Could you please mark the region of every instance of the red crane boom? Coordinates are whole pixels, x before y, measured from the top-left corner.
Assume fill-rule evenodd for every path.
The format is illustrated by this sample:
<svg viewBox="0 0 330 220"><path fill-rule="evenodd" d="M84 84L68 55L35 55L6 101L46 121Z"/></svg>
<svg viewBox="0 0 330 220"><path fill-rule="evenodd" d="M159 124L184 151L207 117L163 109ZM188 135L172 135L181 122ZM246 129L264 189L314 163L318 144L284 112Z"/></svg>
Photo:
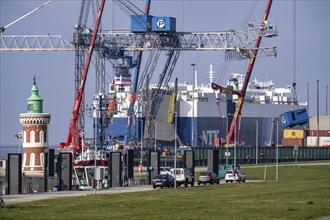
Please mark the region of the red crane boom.
<svg viewBox="0 0 330 220"><path fill-rule="evenodd" d="M238 119L240 116L244 101L246 93L247 88L252 71L253 67L255 63L256 57L258 50L262 37L262 28L267 20L270 10L272 4L272 0L268 0L268 1L263 17L256 41L252 53L248 66L244 81L243 86L240 92L234 91L226 91L233 94L237 94L238 96L238 100L235 113L234 114L233 118L227 137L226 143L229 144L231 143ZM222 87L218 85L214 84L213 83L212 88L216 90L222 89L220 90L226 90Z"/></svg>
<svg viewBox="0 0 330 220"><path fill-rule="evenodd" d="M87 75L91 60L93 51L95 44L96 38L98 31L103 11L105 3L106 0L102 0L102 1L99 8L97 17L95 23L94 29L92 35L92 37L88 51L88 54L85 63L82 76L81 77L80 84L76 94L73 111L71 115L70 125L68 133L66 142L61 142L58 148L60 151L64 148L68 148L72 150L80 150L81 146L79 137L78 122L79 111L81 103L87 77Z"/></svg>

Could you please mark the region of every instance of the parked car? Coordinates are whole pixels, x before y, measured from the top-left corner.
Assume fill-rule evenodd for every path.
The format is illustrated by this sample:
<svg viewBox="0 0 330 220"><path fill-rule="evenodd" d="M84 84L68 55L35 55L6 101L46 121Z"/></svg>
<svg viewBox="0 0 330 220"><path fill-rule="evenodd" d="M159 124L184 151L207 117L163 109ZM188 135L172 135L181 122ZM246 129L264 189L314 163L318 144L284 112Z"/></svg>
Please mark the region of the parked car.
<svg viewBox="0 0 330 220"><path fill-rule="evenodd" d="M232 170L234 167L234 165L232 164L219 164L218 167L219 167L219 171L218 171L220 178L224 178L226 173L227 173L228 170ZM240 165L236 164L235 169L236 170L240 170Z"/></svg>
<svg viewBox="0 0 330 220"><path fill-rule="evenodd" d="M182 183L183 184L187 187L189 183L192 186L194 186L194 177L190 170L190 169L179 168L175 169L177 170L173 169L170 170L171 174L176 180L177 187L180 187Z"/></svg>
<svg viewBox="0 0 330 220"><path fill-rule="evenodd" d="M160 167L160 174L167 174L171 175L170 169L172 168L169 167Z"/></svg>
<svg viewBox="0 0 330 220"><path fill-rule="evenodd" d="M165 174L159 174L155 176L152 182L153 184L153 188L156 189L154 188L159 187L161 188L166 187L171 188L169 187L174 187L174 179L171 175Z"/></svg>
<svg viewBox="0 0 330 220"><path fill-rule="evenodd" d="M228 170L225 176L225 179L226 183L231 182L232 182L236 181L240 183L241 182L245 182L246 178L245 174L240 170L235 170L235 175L233 175L233 171L232 170Z"/></svg>
<svg viewBox="0 0 330 220"><path fill-rule="evenodd" d="M206 183L210 183L212 186L214 182L215 183L220 184L220 177L216 174L213 172L208 171L206 172L201 172L198 177L198 185L202 184L206 185Z"/></svg>

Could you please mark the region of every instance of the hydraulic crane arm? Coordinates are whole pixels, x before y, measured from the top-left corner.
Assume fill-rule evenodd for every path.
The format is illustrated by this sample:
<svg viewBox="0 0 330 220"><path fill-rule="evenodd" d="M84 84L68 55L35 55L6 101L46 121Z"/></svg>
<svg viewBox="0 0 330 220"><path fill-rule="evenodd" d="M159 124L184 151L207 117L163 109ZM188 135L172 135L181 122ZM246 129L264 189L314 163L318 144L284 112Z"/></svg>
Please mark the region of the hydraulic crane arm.
<svg viewBox="0 0 330 220"><path fill-rule="evenodd" d="M79 111L82 99L82 96L84 89L87 77L87 75L93 51L95 44L96 38L102 15L105 3L105 0L102 0L98 12L97 17L92 35L92 37L88 51L87 57L85 63L84 68L79 87L76 93L76 96L73 111L71 115L70 127L68 132L67 139L65 143L61 143L58 149L61 150L64 148L70 148L74 150L79 150L81 147L79 141L79 134L77 122L78 122Z"/></svg>
<svg viewBox="0 0 330 220"><path fill-rule="evenodd" d="M235 130L239 115L240 116L243 105L246 92L249 81L255 62L258 51L257 48L259 48L260 43L262 38L263 27L266 22L267 21L270 10L272 4L272 0L268 0L268 2L265 10L260 28L258 34L258 36L255 42L253 51L248 66L244 81L243 86L239 95L238 96L238 100L235 113L228 133L227 140L227 144L231 143L234 132Z"/></svg>
<svg viewBox="0 0 330 220"><path fill-rule="evenodd" d="M240 92L237 91L229 88L218 85L219 84L212 83L211 86L213 90L219 90L223 91L227 93L233 94L240 95Z"/></svg>

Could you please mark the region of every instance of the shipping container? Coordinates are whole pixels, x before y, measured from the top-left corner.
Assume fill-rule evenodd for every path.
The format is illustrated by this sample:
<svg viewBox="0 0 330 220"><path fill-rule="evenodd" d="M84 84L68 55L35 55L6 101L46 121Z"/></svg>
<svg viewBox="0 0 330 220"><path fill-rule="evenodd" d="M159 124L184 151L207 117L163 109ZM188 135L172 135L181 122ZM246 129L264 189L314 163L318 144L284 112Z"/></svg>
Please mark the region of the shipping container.
<svg viewBox="0 0 330 220"><path fill-rule="evenodd" d="M303 139L289 138L283 138L282 141L282 146L292 146L290 147L299 146L304 146Z"/></svg>
<svg viewBox="0 0 330 220"><path fill-rule="evenodd" d="M326 136L321 136L323 137L319 137L319 146L321 147L325 147L330 146L330 137ZM310 136L308 137L307 138L307 145L308 147L313 146L318 146L317 141L318 137L314 136Z"/></svg>
<svg viewBox="0 0 330 220"><path fill-rule="evenodd" d="M284 130L283 131L283 138L288 139L304 139L304 130L292 129L286 129Z"/></svg>
<svg viewBox="0 0 330 220"><path fill-rule="evenodd" d="M309 119L309 129L312 130L317 130L319 127L319 130L330 130L330 116L319 116L319 123L317 123L317 118L318 117L314 116Z"/></svg>
<svg viewBox="0 0 330 220"><path fill-rule="evenodd" d="M145 32L150 31L151 28L152 16L148 15L132 15L131 18L131 32Z"/></svg>
<svg viewBox="0 0 330 220"><path fill-rule="evenodd" d="M170 17L152 17L152 31L159 32L175 32L176 30L176 18Z"/></svg>
<svg viewBox="0 0 330 220"><path fill-rule="evenodd" d="M328 132L330 131L326 130L318 130L320 131L314 130L308 130L307 132L307 136L314 136L312 137L320 136L318 137L324 136L328 136Z"/></svg>

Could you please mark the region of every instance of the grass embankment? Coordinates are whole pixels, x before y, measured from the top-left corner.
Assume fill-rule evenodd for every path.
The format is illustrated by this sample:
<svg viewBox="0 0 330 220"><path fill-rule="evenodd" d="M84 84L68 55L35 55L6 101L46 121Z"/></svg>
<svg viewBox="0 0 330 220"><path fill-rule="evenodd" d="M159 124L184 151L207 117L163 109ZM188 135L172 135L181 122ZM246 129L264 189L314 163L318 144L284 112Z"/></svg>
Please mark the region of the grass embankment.
<svg viewBox="0 0 330 220"><path fill-rule="evenodd" d="M0 219L117 219L291 219L314 219L321 216L330 216L330 166L302 166L298 167L279 167L279 180L275 183L275 167L267 168L267 177L265 182L261 182L229 184L173 189L163 189L144 192L103 195L94 195L81 197L57 199L11 205L7 205L4 209L0 209ZM264 168L244 169L248 179L264 180Z"/></svg>

